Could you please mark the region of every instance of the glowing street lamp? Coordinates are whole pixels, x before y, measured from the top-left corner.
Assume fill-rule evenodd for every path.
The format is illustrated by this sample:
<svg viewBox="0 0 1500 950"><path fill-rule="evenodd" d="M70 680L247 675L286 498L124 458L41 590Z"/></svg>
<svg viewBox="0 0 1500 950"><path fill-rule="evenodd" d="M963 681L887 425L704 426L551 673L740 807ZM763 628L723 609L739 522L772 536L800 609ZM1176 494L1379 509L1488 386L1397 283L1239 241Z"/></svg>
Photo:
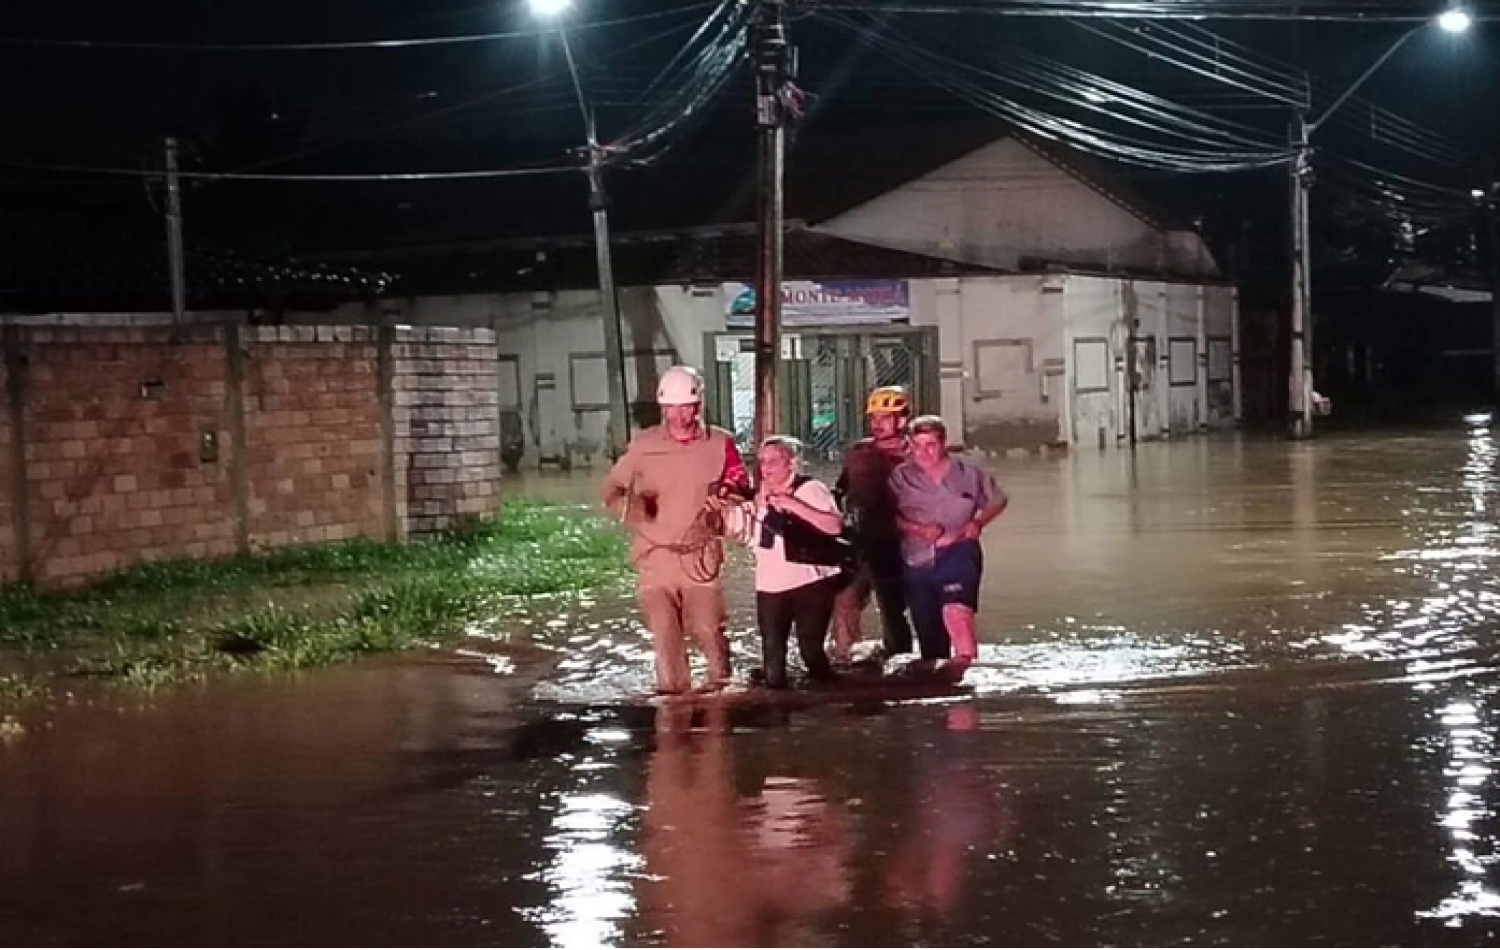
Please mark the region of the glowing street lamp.
<svg viewBox="0 0 1500 950"><path fill-rule="evenodd" d="M1292 293L1289 374L1289 403L1292 438L1311 437L1313 426L1313 395L1311 329L1311 263L1308 212L1312 177L1310 137L1390 59L1415 36L1433 23L1450 34L1464 33L1472 24L1472 17L1461 5L1453 4L1433 21L1424 21L1405 32L1319 115L1310 118L1299 109L1292 123L1291 206L1292 232Z"/></svg>
<svg viewBox="0 0 1500 950"><path fill-rule="evenodd" d="M572 7L572 0L529 0L529 6L533 14L545 19L560 15Z"/></svg>
<svg viewBox="0 0 1500 950"><path fill-rule="evenodd" d="M1456 34L1465 32L1471 27L1473 20L1472 16L1464 9L1460 7L1451 7L1438 17L1438 25L1445 31Z"/></svg>

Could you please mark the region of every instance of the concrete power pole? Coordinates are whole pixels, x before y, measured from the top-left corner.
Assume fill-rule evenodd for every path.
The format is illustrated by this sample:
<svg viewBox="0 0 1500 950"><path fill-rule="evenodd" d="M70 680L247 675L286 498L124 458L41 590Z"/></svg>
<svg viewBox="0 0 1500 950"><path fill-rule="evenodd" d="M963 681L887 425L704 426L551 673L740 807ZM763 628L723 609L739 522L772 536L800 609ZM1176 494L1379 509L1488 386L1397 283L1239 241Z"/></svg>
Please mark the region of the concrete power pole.
<svg viewBox="0 0 1500 950"><path fill-rule="evenodd" d="M603 178L605 150L599 143L594 112L586 100L567 32L559 27L558 32L566 59L578 104L585 124L587 156L586 172L589 188L589 202L592 215L600 295L603 309L606 379L610 421L606 433L606 452L612 459L621 455L630 439L631 427L625 380L625 357L617 291L614 279L608 215L608 200Z"/></svg>
<svg viewBox="0 0 1500 950"><path fill-rule="evenodd" d="M755 411L753 431L756 444L779 428L777 370L780 357L781 301L783 262L784 175L786 108L784 97L788 79L788 45L785 12L786 0L760 0L755 57L757 121L759 144L758 235L755 328Z"/></svg>
<svg viewBox="0 0 1500 950"><path fill-rule="evenodd" d="M1291 141L1294 159L1289 168L1289 186L1291 233L1291 301L1288 380L1290 436L1295 439L1310 438L1313 433L1312 378L1312 316L1310 306L1310 271L1311 267L1309 213L1309 193L1312 183L1308 124L1304 113L1298 110L1291 123Z"/></svg>
<svg viewBox="0 0 1500 950"><path fill-rule="evenodd" d="M185 274L181 225L181 208L180 185L178 170L178 147L176 138L168 137L165 141L165 162L167 185L167 211L166 215L169 264L174 325L182 325L185 321Z"/></svg>

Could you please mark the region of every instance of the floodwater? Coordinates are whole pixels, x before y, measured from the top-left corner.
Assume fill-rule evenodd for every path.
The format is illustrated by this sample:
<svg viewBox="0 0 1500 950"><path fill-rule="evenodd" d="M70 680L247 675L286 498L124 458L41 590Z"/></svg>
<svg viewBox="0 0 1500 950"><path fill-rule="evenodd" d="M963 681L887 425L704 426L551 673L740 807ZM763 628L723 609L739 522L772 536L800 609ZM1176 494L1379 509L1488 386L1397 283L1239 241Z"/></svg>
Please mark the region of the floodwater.
<svg viewBox="0 0 1500 950"><path fill-rule="evenodd" d="M1479 428L1323 438L1309 443L1209 439L1145 446L1132 453L993 461L1014 505L988 536L981 658L964 692L929 696L871 689L793 695L771 704L726 698L652 704L649 643L619 600L534 602L523 620L475 632L460 650L267 681L221 683L141 700L102 692L61 701L0 751L0 937L9 944L977 945L981 944L1492 945L1500 929L1499 744L1500 490L1497 432ZM744 564L731 566L737 664L743 671L755 656ZM526 490L588 498L592 478L528 482Z"/></svg>

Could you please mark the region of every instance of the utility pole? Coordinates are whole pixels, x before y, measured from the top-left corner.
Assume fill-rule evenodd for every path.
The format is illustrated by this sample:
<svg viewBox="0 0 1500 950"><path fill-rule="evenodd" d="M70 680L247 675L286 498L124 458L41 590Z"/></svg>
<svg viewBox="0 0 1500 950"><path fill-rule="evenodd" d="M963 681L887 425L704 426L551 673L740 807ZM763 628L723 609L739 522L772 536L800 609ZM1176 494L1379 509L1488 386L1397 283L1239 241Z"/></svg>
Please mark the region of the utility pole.
<svg viewBox="0 0 1500 950"><path fill-rule="evenodd" d="M1311 264L1309 215L1309 194L1314 182L1309 139L1389 60L1417 34L1427 28L1428 22L1420 22L1404 32L1327 107L1310 120L1308 114L1314 102L1310 83L1304 106L1295 111L1290 128L1290 142L1293 159L1289 171L1292 282L1288 370L1290 435L1294 440L1313 436L1313 317L1310 292ZM1471 27L1472 16L1456 6L1430 21L1449 33L1462 33ZM1497 391L1500 391L1500 365L1496 365Z"/></svg>
<svg viewBox="0 0 1500 950"><path fill-rule="evenodd" d="M1293 117L1290 130L1293 160L1289 167L1289 183L1291 238L1291 292L1288 381L1290 434L1293 439L1308 439L1313 433L1311 347L1312 340L1309 283L1311 265L1309 215L1309 193L1312 183L1308 123L1304 111L1298 110Z"/></svg>
<svg viewBox="0 0 1500 950"><path fill-rule="evenodd" d="M785 14L786 0L760 0L755 57L759 167L758 212L758 241L755 326L755 412L753 430L756 444L779 429L777 370L780 356L781 294L783 267L783 246L785 134L787 104L784 98L789 74L789 52Z"/></svg>
<svg viewBox="0 0 1500 950"><path fill-rule="evenodd" d="M167 183L167 229L169 264L174 326L185 323L185 278L181 224L181 201L178 168L178 144L174 136L165 139L165 163Z"/></svg>
<svg viewBox="0 0 1500 950"><path fill-rule="evenodd" d="M599 144L594 112L587 104L566 30L559 27L558 31L581 113L585 122L587 159L586 172L589 188L589 205L592 213L599 287L603 309L605 356L610 421L606 433L606 450L612 459L621 455L630 438L631 427L626 397L624 348L618 300L613 274L607 199L603 178L605 151Z"/></svg>

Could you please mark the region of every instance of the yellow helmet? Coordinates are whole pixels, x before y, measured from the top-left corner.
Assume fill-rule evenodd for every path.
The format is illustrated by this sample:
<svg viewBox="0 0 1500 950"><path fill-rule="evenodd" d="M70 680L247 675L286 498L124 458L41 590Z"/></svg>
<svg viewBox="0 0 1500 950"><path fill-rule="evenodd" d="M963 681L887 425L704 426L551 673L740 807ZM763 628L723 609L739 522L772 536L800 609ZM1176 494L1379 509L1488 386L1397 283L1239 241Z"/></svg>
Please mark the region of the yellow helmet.
<svg viewBox="0 0 1500 950"><path fill-rule="evenodd" d="M901 386L884 386L873 390L867 398L866 407L866 414L889 413L908 415L911 409L910 398L905 388Z"/></svg>

